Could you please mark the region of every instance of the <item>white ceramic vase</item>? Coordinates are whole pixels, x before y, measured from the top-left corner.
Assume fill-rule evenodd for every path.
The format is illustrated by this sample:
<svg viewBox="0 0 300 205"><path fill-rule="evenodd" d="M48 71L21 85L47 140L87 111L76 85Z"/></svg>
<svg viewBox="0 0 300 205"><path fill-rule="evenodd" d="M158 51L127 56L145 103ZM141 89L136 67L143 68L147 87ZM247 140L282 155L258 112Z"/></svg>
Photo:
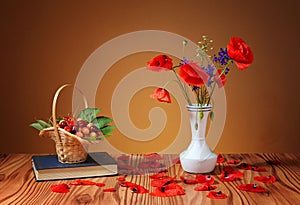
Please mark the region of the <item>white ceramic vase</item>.
<svg viewBox="0 0 300 205"><path fill-rule="evenodd" d="M190 143L186 150L183 151L180 155L180 160L183 170L190 173L207 173L213 171L216 165L217 156L209 147L206 142L206 127L209 114L211 112L212 106L210 105L202 105L202 106L195 104L191 105L187 105L187 108L190 120L190 124L192 133L192 138ZM203 116L200 120L201 112L203 113Z"/></svg>

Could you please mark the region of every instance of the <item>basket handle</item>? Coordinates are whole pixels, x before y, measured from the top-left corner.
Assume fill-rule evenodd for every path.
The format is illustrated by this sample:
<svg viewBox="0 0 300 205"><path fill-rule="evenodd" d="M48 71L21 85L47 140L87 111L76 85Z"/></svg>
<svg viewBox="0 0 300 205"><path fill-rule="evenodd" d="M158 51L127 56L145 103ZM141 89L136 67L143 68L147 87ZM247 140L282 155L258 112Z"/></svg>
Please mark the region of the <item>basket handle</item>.
<svg viewBox="0 0 300 205"><path fill-rule="evenodd" d="M61 143L61 138L58 132L58 128L56 114L56 108L58 97L61 91L66 87L71 86L71 84L65 84L61 86L60 86L55 93L52 104L52 116L54 131L56 139L57 142ZM82 95L84 99L84 103L86 108L88 107L87 101L85 97L81 91L77 88L77 89Z"/></svg>

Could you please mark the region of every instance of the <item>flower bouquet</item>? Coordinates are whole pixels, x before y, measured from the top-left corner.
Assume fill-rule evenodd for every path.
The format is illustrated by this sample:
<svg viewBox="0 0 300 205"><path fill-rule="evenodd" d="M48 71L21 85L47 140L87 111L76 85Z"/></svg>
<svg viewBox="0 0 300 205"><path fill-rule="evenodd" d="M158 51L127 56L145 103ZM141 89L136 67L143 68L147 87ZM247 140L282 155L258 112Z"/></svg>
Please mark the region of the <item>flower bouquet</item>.
<svg viewBox="0 0 300 205"><path fill-rule="evenodd" d="M87 157L87 150L89 145L99 142L102 139L106 137L111 136L111 133L116 127L109 124L113 121L111 118L104 116L97 116L101 110L97 108L90 108L86 107L80 112L78 116L69 115L62 117L56 117L56 104L58 96L61 90L65 87L70 85L67 84L60 87L55 94L53 101L52 110L52 116L47 123L45 120L39 120L29 125L40 131L38 136L49 138L55 141L56 145L56 151L58 156L58 160L63 163L77 163L84 162Z"/></svg>
<svg viewBox="0 0 300 205"><path fill-rule="evenodd" d="M204 35L201 41L197 44L195 56L192 58L197 60L188 59L184 55L184 49L188 42L183 40L183 57L177 65L173 65L173 59L165 54L158 55L148 62L147 69L152 71L159 72L167 71L174 73L175 79L166 82L165 85L154 90L150 97L154 98L161 102L171 103L170 94L166 88L169 83L174 81L177 82L187 103L187 108L189 113L192 132L192 141L187 149L180 154L180 159L184 170L194 173L203 173L212 171L216 165L217 155L212 152L206 143L205 137L208 114L212 120L214 116L212 111L213 105L213 94L216 86L220 88L224 86L230 71L230 67L234 62L239 70L244 70L250 66L254 58L251 48L240 37L232 37L229 42L226 48L221 48L217 54L211 54L213 47L213 41ZM190 95L192 92L195 96L193 101Z"/></svg>

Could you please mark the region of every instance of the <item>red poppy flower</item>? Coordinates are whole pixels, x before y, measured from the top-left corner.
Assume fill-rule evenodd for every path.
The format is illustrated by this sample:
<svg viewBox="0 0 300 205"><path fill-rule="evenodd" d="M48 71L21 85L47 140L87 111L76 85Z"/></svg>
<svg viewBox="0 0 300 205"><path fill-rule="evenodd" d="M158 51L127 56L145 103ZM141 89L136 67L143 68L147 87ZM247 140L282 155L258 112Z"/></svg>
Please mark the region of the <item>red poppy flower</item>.
<svg viewBox="0 0 300 205"><path fill-rule="evenodd" d="M179 195L184 195L185 193L184 189L179 185L175 183L172 183L165 186L156 187L154 191L149 194L152 196L167 197Z"/></svg>
<svg viewBox="0 0 300 205"><path fill-rule="evenodd" d="M216 73L215 80L219 88L223 87L224 86L226 82L226 77L224 72L221 76L220 74L222 73L223 69L218 69Z"/></svg>
<svg viewBox="0 0 300 205"><path fill-rule="evenodd" d="M207 175L197 174L196 177L196 181L199 183L206 185L210 185L214 183L214 178L209 175Z"/></svg>
<svg viewBox="0 0 300 205"><path fill-rule="evenodd" d="M225 160L225 158L220 154L218 154L217 161L217 163L223 163Z"/></svg>
<svg viewBox="0 0 300 205"><path fill-rule="evenodd" d="M256 184L242 184L244 185L237 186L237 189L245 191L258 193L262 193L266 192L266 190L260 186Z"/></svg>
<svg viewBox="0 0 300 205"><path fill-rule="evenodd" d="M88 180L86 180L78 179L73 181L69 184L72 185L96 185L96 183L92 181Z"/></svg>
<svg viewBox="0 0 300 205"><path fill-rule="evenodd" d="M102 192L115 192L117 190L114 188L107 188L102 190L104 191Z"/></svg>
<svg viewBox="0 0 300 205"><path fill-rule="evenodd" d="M225 163L230 164L234 164L235 165L240 163L240 161L236 159L233 159L228 161Z"/></svg>
<svg viewBox="0 0 300 205"><path fill-rule="evenodd" d="M52 192L61 193L65 193L69 192L70 187L66 184L64 183L60 184L52 185L51 186L50 188Z"/></svg>
<svg viewBox="0 0 300 205"><path fill-rule="evenodd" d="M161 88L157 88L150 96L152 98L156 99L161 102L171 103L171 100L169 92L165 89Z"/></svg>
<svg viewBox="0 0 300 205"><path fill-rule="evenodd" d="M243 70L250 66L254 59L254 57L251 49L241 38L237 37L232 37L230 40L229 44L227 46L228 56L232 59L233 59L236 64L238 68L238 69Z"/></svg>
<svg viewBox="0 0 300 205"><path fill-rule="evenodd" d="M188 179L182 176L180 176L181 181L186 184L195 184L200 183L195 179Z"/></svg>
<svg viewBox="0 0 300 205"><path fill-rule="evenodd" d="M256 176L255 175L254 180L265 183L272 183L276 182L276 178L274 176L270 175L271 176Z"/></svg>
<svg viewBox="0 0 300 205"><path fill-rule="evenodd" d="M213 190L217 188L217 186L211 185L200 185L202 186L198 186L193 189L196 191L209 191Z"/></svg>
<svg viewBox="0 0 300 205"><path fill-rule="evenodd" d="M243 173L237 170L235 170L231 167L227 166L225 168L224 166L222 173L221 171L220 180L223 182L230 182L235 180L236 179L242 178L244 175Z"/></svg>
<svg viewBox="0 0 300 205"><path fill-rule="evenodd" d="M218 192L214 191L210 191L207 195L208 198L219 199L226 199L227 197L225 194L220 191Z"/></svg>
<svg viewBox="0 0 300 205"><path fill-rule="evenodd" d="M260 172L266 172L266 169L265 168L261 168L254 165L252 165L245 163L243 163L237 166L239 167L237 168L245 170L250 170Z"/></svg>
<svg viewBox="0 0 300 205"><path fill-rule="evenodd" d="M178 74L184 82L185 82L190 85L199 86L201 86L208 82L209 76L205 71L205 70L201 68L195 63L186 63L179 68Z"/></svg>
<svg viewBox="0 0 300 205"><path fill-rule="evenodd" d="M158 72L160 71L167 70L165 71L171 70L173 65L172 60L171 58L166 55L159 55L157 56L147 63L148 64L147 69Z"/></svg>
<svg viewBox="0 0 300 205"><path fill-rule="evenodd" d="M155 179L151 181L151 186L156 187L161 187L174 182L174 181L176 177L176 176L174 177L165 177L161 179Z"/></svg>

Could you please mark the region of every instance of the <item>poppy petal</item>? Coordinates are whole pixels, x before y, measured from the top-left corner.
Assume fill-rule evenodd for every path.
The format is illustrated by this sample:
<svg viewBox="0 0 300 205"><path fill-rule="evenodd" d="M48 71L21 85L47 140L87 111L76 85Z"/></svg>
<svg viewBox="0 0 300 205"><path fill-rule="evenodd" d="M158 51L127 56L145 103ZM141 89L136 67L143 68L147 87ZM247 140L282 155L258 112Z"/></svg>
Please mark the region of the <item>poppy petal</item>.
<svg viewBox="0 0 300 205"><path fill-rule="evenodd" d="M181 181L186 184L196 184L199 182L195 179L188 179L182 176L180 176Z"/></svg>
<svg viewBox="0 0 300 205"><path fill-rule="evenodd" d="M52 192L61 193L65 193L69 192L70 187L66 184L64 183L60 184L52 185L51 186L50 188Z"/></svg>
<svg viewBox="0 0 300 205"><path fill-rule="evenodd" d="M217 161L217 163L223 163L225 160L225 158L220 154L218 154Z"/></svg>
<svg viewBox="0 0 300 205"><path fill-rule="evenodd" d="M268 175L270 176L256 176L255 175L254 180L265 183L272 183L276 182L276 178L272 175Z"/></svg>
<svg viewBox="0 0 300 205"><path fill-rule="evenodd" d="M256 184L243 184L239 186L237 186L237 189L245 191L259 193L263 193L267 191L262 187Z"/></svg>
<svg viewBox="0 0 300 205"><path fill-rule="evenodd" d="M102 192L115 192L117 190L114 188L107 188L102 190L104 191Z"/></svg>
<svg viewBox="0 0 300 205"><path fill-rule="evenodd" d="M72 185L96 185L96 183L92 181L88 180L76 179L78 180L74 180L69 184Z"/></svg>
<svg viewBox="0 0 300 205"><path fill-rule="evenodd" d="M196 181L197 179L198 183L210 185L214 183L214 178L209 175L207 175L197 174L196 177Z"/></svg>
<svg viewBox="0 0 300 205"><path fill-rule="evenodd" d="M226 199L227 197L227 195L226 195L220 191L218 192L214 191L210 191L207 195L208 198L219 199Z"/></svg>
<svg viewBox="0 0 300 205"><path fill-rule="evenodd" d="M198 186L193 189L196 191L210 191L216 189L217 187L213 185L200 185L202 186Z"/></svg>

